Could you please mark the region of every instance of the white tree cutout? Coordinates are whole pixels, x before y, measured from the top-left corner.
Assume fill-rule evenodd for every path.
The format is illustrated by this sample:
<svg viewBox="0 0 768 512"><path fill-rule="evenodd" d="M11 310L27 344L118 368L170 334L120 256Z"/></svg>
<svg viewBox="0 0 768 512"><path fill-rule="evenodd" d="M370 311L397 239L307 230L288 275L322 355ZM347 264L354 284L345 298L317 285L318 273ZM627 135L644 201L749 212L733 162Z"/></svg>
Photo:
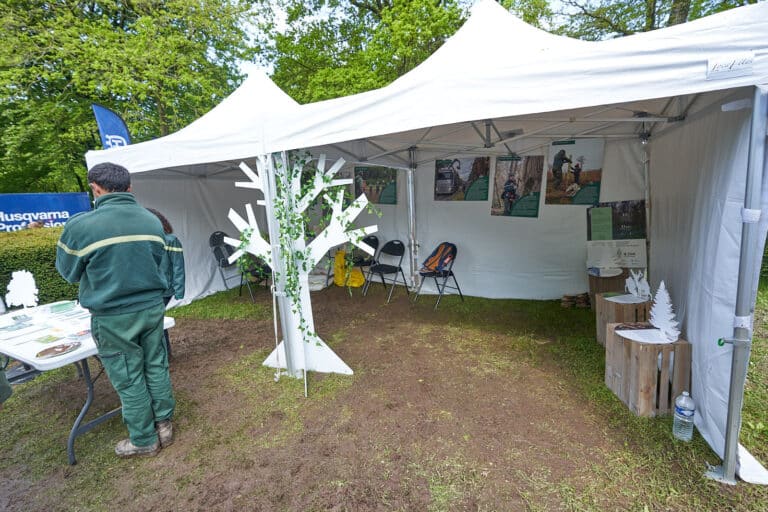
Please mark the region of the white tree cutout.
<svg viewBox="0 0 768 512"><path fill-rule="evenodd" d="M655 327L661 331L668 341L673 342L678 340L680 332L678 328L678 323L675 318L670 297L663 281L661 281L654 300L650 313L650 323Z"/></svg>
<svg viewBox="0 0 768 512"><path fill-rule="evenodd" d="M37 306L38 302L38 290L32 273L26 270L22 270L12 272L12 277L7 287L6 303L8 307L14 306L33 307Z"/></svg>
<svg viewBox="0 0 768 512"><path fill-rule="evenodd" d="M634 270L630 270L630 277L627 278L625 282L625 290L630 294L643 299L647 300L651 298L651 294L650 287L646 279L642 270L635 272Z"/></svg>
<svg viewBox="0 0 768 512"><path fill-rule="evenodd" d="M332 179L345 163L341 158L326 171L326 155L319 157L312 182L302 191L301 178L305 161L294 162L292 168L286 153L277 156L263 155L257 161L258 174L243 162L240 166L249 181L235 183L239 187L261 190L265 198L256 203L265 207L269 237L269 242L262 237L251 205L246 203L246 220L231 208L228 216L247 242L225 237L225 243L238 248L229 259L232 263L247 252L259 257L272 268L275 293L279 306L283 339L264 362L267 366L286 369L291 376L299 377L302 370L349 374L354 373L315 333L309 290L308 274L332 247L348 242L373 255L374 249L362 242L362 238L377 231L377 226L349 229L352 223L369 203L363 194L344 210L344 191L342 187L352 183L351 179ZM307 245L305 238L303 214L324 190L323 199L330 205L332 215L326 228Z"/></svg>

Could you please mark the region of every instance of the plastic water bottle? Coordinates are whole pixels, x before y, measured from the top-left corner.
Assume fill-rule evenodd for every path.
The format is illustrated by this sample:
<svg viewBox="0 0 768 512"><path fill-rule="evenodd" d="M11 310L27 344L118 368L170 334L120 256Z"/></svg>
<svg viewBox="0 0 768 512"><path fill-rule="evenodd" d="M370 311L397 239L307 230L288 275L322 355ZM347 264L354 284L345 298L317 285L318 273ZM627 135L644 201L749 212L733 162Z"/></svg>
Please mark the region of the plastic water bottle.
<svg viewBox="0 0 768 512"><path fill-rule="evenodd" d="M691 441L693 434L694 421L695 403L686 390L675 399L675 409L673 423L673 434L675 438L686 442Z"/></svg>

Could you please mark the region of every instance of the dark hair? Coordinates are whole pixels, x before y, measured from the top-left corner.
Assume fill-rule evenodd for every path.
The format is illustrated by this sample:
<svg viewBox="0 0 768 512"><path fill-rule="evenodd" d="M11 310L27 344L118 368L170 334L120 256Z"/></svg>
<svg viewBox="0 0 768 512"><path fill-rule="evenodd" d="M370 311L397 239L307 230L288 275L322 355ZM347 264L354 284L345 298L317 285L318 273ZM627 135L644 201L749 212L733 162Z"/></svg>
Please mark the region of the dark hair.
<svg viewBox="0 0 768 512"><path fill-rule="evenodd" d="M163 229L166 234L170 234L173 233L173 229L170 223L163 214L156 210L152 208L147 208L147 210L154 214L161 222Z"/></svg>
<svg viewBox="0 0 768 512"><path fill-rule="evenodd" d="M88 182L97 184L107 192L127 192L131 184L130 175L129 171L125 168L119 165L107 162L96 165L89 170L87 176Z"/></svg>

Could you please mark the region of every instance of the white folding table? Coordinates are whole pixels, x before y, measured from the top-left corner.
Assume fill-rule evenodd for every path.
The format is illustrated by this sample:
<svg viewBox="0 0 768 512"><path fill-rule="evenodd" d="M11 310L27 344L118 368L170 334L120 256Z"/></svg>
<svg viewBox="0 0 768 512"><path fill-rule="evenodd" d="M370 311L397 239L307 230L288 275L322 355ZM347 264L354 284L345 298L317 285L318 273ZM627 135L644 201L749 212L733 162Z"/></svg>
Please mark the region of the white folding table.
<svg viewBox="0 0 768 512"><path fill-rule="evenodd" d="M93 383L101 374L92 379L87 361L88 357L97 356L97 348L90 334L90 313L74 301L62 301L46 305L11 311L0 316L0 353L25 364L40 372L52 370L70 364L74 364L83 378L87 388L87 398L70 431L67 446L69 464L75 464L74 443L76 437L92 429L99 424L117 415L122 411L119 407L86 423L82 422L94 399L94 390ZM73 350L47 358L38 357L39 353L48 348L72 343L79 343L78 347ZM174 318L164 317L165 330L175 326Z"/></svg>

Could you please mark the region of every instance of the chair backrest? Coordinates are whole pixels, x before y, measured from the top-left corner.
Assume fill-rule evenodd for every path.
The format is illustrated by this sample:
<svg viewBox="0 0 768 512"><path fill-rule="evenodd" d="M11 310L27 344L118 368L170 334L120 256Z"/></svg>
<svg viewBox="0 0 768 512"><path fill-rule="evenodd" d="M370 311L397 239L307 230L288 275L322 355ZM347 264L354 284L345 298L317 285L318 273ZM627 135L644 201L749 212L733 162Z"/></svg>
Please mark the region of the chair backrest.
<svg viewBox="0 0 768 512"><path fill-rule="evenodd" d="M390 240L384 244L379 252L378 258L380 263L384 263L381 260L383 256L387 256L392 258L398 262L394 265L399 267L402 263L403 258L405 251L405 245L399 240Z"/></svg>
<svg viewBox="0 0 768 512"><path fill-rule="evenodd" d="M217 265L223 268L236 264L228 261L229 256L234 253L234 249L224 242L224 237L228 235L221 231L215 231L209 238L209 244L212 249Z"/></svg>
<svg viewBox="0 0 768 512"><path fill-rule="evenodd" d="M379 240L377 236L375 235L368 235L362 239L362 242L368 245L374 249L374 258L378 251L379 245Z"/></svg>
<svg viewBox="0 0 768 512"><path fill-rule="evenodd" d="M435 249L428 258L425 259L422 266L422 271L438 272L445 270L450 270L457 254L457 248L454 243L446 242L441 242Z"/></svg>

